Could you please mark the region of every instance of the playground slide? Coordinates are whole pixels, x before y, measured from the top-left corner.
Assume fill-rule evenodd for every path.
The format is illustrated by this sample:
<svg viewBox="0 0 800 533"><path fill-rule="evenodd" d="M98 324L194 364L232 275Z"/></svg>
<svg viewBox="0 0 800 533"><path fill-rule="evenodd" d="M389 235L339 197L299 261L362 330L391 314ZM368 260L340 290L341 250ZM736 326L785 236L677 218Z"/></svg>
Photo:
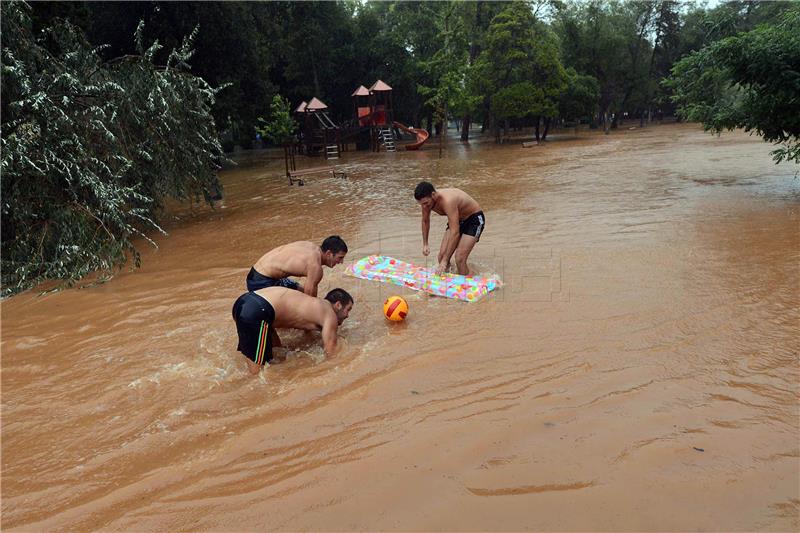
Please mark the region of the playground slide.
<svg viewBox="0 0 800 533"><path fill-rule="evenodd" d="M395 127L413 134L416 136L417 142L405 146L406 150L418 150L427 140L430 134L424 129L410 128L401 123L395 121L393 124Z"/></svg>

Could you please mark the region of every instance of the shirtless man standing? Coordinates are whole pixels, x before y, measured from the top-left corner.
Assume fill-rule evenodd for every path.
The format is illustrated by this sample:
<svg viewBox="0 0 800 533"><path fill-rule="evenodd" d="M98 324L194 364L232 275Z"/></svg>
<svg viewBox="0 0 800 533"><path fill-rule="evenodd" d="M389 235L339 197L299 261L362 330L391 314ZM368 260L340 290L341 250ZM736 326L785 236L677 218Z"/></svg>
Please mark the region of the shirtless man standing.
<svg viewBox="0 0 800 533"><path fill-rule="evenodd" d="M258 260L248 273L246 282L248 291L254 291L263 288L277 286L299 290L310 296L317 297L317 287L323 276L322 266L332 267L343 262L348 250L346 243L338 236L330 236L319 246L307 241L299 241L286 244L269 251ZM288 279L288 276L295 276L306 277L305 286L301 286L295 281Z"/></svg>
<svg viewBox="0 0 800 533"><path fill-rule="evenodd" d="M456 188L448 188L437 191L431 183L424 181L415 186L414 196L422 211L423 256L428 256L430 251L428 241L431 211L448 218L448 224L441 243L438 258L437 274L441 274L450 268L450 260L454 253L458 274L469 275L467 259L475 244L479 240L485 225L485 217L478 203L464 191Z"/></svg>
<svg viewBox="0 0 800 533"><path fill-rule="evenodd" d="M238 337L238 350L248 358L248 369L253 374L257 374L263 365L272 359L272 348L283 346L275 328L293 328L310 331L321 331L321 339L326 355L331 356L335 354L337 347L337 334L338 328L348 316L353 304L353 298L343 289L337 288L330 291L324 299L312 297L295 290L276 286L245 293L238 298L234 304L232 314L236 325Z"/></svg>

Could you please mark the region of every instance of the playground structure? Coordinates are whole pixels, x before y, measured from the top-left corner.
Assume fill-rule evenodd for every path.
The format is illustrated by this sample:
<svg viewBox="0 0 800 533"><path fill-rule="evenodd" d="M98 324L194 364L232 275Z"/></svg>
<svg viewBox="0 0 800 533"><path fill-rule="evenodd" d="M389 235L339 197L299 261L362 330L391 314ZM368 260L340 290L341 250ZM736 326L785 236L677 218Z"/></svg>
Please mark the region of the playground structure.
<svg viewBox="0 0 800 533"><path fill-rule="evenodd" d="M394 129L398 129L415 136L415 142L405 145L406 150L418 150L427 140L429 135L426 130L410 127L393 120L392 87L378 79L369 89L360 85L352 94L354 109L354 118L349 124L341 125L334 122L327 112L328 106L315 96L308 102L302 101L295 110L301 129L297 142L285 146L286 176L290 185L296 182L300 185L304 184L302 177L309 175L330 173L332 177L347 178L346 170L330 166L321 166L309 168L297 169L295 155L301 153L310 156L323 155L326 160L334 160L339 158L341 152L347 150L349 144L354 143L357 149L368 149L378 153L382 148L388 152L396 152Z"/></svg>
<svg viewBox="0 0 800 533"><path fill-rule="evenodd" d="M359 141L357 141L357 147L368 145L371 150L378 152L382 145L387 152L396 152L395 137L392 128L397 128L412 134L416 136L416 142L406 146L406 150L415 150L420 148L428 138L427 131L413 128L409 128L393 119L392 88L381 80L377 80L369 89L360 85L352 94L355 113L355 125L358 130Z"/></svg>
<svg viewBox="0 0 800 533"><path fill-rule="evenodd" d="M301 130L300 149L308 155L314 155L321 151L326 159L338 159L342 142L342 130L330 117L327 112L328 106L314 96L308 104L304 101L295 109L295 113L300 116Z"/></svg>
<svg viewBox="0 0 800 533"><path fill-rule="evenodd" d="M401 123L394 121L392 125L397 128L412 134L416 136L416 142L414 143L405 145L406 150L417 150L427 141L429 134L427 130L419 128L408 127Z"/></svg>

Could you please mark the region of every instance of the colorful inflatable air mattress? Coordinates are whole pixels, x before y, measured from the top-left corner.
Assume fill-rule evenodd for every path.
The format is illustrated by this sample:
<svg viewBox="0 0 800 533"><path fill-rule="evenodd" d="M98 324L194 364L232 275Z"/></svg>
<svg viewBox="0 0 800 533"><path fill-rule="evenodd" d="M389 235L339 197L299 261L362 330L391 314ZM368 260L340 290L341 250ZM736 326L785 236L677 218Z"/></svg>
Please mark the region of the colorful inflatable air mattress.
<svg viewBox="0 0 800 533"><path fill-rule="evenodd" d="M346 269L347 274L363 279L380 281L394 284L440 296L467 301L476 301L503 284L497 275L483 276L466 276L454 274L447 274L440 276L433 274L434 269L417 266L410 263L385 256L372 255L364 258L350 265Z"/></svg>

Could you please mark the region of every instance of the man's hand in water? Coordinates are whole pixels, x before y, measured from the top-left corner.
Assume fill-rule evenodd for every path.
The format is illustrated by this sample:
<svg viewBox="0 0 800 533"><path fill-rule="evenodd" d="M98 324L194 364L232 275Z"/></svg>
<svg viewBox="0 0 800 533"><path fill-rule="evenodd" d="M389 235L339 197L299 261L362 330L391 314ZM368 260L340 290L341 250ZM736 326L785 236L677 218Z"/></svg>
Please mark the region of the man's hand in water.
<svg viewBox="0 0 800 533"><path fill-rule="evenodd" d="M427 256L426 257L429 255L430 251L429 244L428 246L427 244L423 246L423 251L422 249L423 256Z"/></svg>
<svg viewBox="0 0 800 533"><path fill-rule="evenodd" d="M435 274L440 276L444 274L448 270L449 266L450 265L444 262L440 262L437 267L435 273Z"/></svg>

